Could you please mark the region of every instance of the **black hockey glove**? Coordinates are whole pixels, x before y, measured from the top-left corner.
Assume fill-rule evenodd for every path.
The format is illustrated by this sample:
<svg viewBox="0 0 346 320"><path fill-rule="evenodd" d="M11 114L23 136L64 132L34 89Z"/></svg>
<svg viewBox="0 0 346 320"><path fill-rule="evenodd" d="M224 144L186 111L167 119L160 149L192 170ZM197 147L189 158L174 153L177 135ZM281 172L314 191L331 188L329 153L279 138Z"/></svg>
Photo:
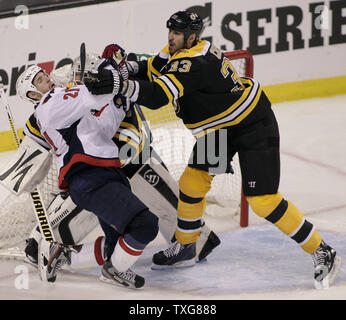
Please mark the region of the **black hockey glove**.
<svg viewBox="0 0 346 320"><path fill-rule="evenodd" d="M111 94L117 95L121 92L123 85L123 81L121 76L118 70L99 69L98 73L93 73L89 72L87 77L85 78L84 82L89 91L94 95Z"/></svg>
<svg viewBox="0 0 346 320"><path fill-rule="evenodd" d="M113 99L114 104L116 107L120 109L121 108L127 113L130 109L131 104L133 105L130 100L128 100L130 99L122 95L116 95Z"/></svg>

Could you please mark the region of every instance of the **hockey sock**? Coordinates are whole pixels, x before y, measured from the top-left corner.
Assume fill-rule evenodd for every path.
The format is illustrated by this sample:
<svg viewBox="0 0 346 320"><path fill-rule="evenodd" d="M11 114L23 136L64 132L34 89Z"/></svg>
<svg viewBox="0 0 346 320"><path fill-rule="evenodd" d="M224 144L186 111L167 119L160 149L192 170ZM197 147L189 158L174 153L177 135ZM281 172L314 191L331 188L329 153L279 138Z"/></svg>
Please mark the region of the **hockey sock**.
<svg viewBox="0 0 346 320"><path fill-rule="evenodd" d="M179 243L186 244L194 242L197 242L200 234L201 229L202 221L200 213L205 211L206 201L205 197L198 202L191 204L184 201L179 200L178 205L178 211L177 228L175 234L175 236ZM191 198L188 200L191 201ZM183 219L182 214L184 217Z"/></svg>
<svg viewBox="0 0 346 320"><path fill-rule="evenodd" d="M206 204L205 196L210 189L212 180L213 178L205 171L195 169L187 166L180 179L179 184L180 191L178 205L178 214L177 229L175 233L175 236L178 242L184 244L192 243L197 241L200 233L202 221L201 219L205 210Z"/></svg>
<svg viewBox="0 0 346 320"><path fill-rule="evenodd" d="M139 250L132 247L125 242L123 237L121 236L120 236L116 245L115 248L114 252L111 257L111 261L116 270L120 272L123 272L130 268L137 260L141 254L142 254L143 250Z"/></svg>
<svg viewBox="0 0 346 320"><path fill-rule="evenodd" d="M84 244L79 252L71 251L71 269L82 269L93 268L104 264L104 257L103 253L104 243L104 237L101 236L94 241Z"/></svg>
<svg viewBox="0 0 346 320"><path fill-rule="evenodd" d="M311 254L318 248L322 240L320 235L311 223L305 219L303 215L291 202L284 199L280 193L277 194L260 196L246 197L253 211L261 217L272 223L288 236L299 244L304 251Z"/></svg>

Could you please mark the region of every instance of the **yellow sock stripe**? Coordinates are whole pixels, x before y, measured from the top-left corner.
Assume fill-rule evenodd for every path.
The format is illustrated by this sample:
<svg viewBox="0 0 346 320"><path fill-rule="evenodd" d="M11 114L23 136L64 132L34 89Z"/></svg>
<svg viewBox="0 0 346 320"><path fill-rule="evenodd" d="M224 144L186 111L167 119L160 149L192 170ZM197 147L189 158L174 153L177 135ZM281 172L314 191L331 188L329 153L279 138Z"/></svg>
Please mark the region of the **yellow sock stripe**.
<svg viewBox="0 0 346 320"><path fill-rule="evenodd" d="M206 199L204 198L203 200L199 202L194 204L190 204L179 200L178 202L178 206L177 210L178 212L178 218L181 218L187 220L193 220L198 219L202 217L206 207Z"/></svg>
<svg viewBox="0 0 346 320"><path fill-rule="evenodd" d="M279 192L273 195L254 196L250 196L246 197L246 198L252 209L257 215L263 218L267 218L278 206L282 200L283 198L282 196Z"/></svg>
<svg viewBox="0 0 346 320"><path fill-rule="evenodd" d="M293 234L298 231L300 226L304 220L304 216L302 214L291 202L287 201L288 205L286 212L283 215L279 221L274 224L281 230L281 231L287 235Z"/></svg>
<svg viewBox="0 0 346 320"><path fill-rule="evenodd" d="M181 232L181 231L177 229L175 233L175 236L178 242L182 244L187 244L195 242L197 242L200 232L200 231L193 232L191 233Z"/></svg>
<svg viewBox="0 0 346 320"><path fill-rule="evenodd" d="M204 198L207 193L210 189L213 178L208 172L196 169L190 167L186 167L180 179L179 184L179 188L182 193L189 197L194 198Z"/></svg>
<svg viewBox="0 0 346 320"><path fill-rule="evenodd" d="M310 254L311 254L316 251L319 246L320 246L322 239L320 235L316 229L313 229L312 233L308 239L302 245L301 243L301 248L306 252Z"/></svg>

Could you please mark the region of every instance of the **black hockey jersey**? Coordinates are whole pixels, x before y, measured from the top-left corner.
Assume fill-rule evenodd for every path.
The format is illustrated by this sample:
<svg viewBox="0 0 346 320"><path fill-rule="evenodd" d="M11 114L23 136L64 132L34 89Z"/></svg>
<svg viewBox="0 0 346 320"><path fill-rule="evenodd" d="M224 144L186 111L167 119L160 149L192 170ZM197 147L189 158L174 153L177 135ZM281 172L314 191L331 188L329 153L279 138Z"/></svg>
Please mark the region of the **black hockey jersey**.
<svg viewBox="0 0 346 320"><path fill-rule="evenodd" d="M172 102L177 116L182 119L187 128L191 130L192 134L197 138L210 132L224 127L236 125L243 121L255 108L262 94L262 89L258 82L252 78L238 77L237 73L230 61L222 52L206 40L201 40L193 48L180 50L170 57L167 45L157 56L139 63L138 83L140 88L137 102L151 109L157 109ZM267 106L271 106L269 100L265 98Z"/></svg>

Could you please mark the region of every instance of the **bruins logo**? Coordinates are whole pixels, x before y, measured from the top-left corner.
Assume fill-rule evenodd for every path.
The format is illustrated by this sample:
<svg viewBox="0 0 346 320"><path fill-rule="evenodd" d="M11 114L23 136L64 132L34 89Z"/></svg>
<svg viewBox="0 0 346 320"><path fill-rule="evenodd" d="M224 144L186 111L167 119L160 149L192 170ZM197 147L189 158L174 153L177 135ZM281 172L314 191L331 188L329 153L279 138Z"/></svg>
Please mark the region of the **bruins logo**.
<svg viewBox="0 0 346 320"><path fill-rule="evenodd" d="M192 21L196 20L197 16L195 13L191 13L190 18Z"/></svg>

